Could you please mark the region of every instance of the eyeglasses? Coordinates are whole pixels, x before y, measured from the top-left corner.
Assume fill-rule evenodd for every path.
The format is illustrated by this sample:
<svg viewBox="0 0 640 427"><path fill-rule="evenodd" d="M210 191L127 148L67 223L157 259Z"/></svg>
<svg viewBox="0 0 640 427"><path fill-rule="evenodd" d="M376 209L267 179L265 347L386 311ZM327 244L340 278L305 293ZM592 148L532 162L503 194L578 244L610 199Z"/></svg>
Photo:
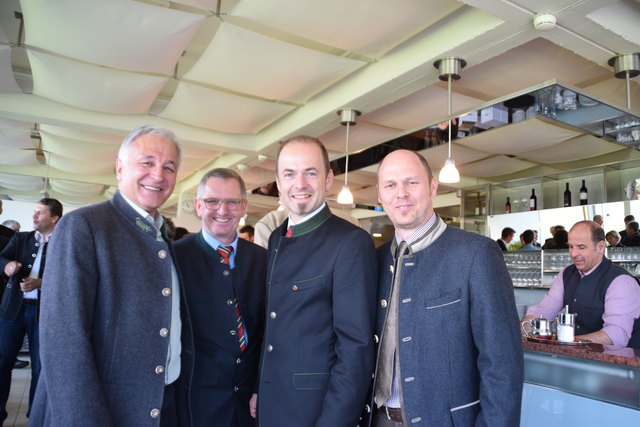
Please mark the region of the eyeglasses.
<svg viewBox="0 0 640 427"><path fill-rule="evenodd" d="M237 210L241 208L243 200L241 199L221 199L211 198L209 199L199 199L204 203L207 208L211 210L215 210L219 208L223 204L225 204L229 210Z"/></svg>

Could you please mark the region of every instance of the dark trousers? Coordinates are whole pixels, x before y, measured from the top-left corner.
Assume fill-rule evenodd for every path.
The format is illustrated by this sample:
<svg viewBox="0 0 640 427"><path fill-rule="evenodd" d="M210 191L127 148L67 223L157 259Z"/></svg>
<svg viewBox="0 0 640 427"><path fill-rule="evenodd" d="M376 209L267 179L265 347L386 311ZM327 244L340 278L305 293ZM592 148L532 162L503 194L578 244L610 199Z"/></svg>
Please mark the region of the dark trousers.
<svg viewBox="0 0 640 427"><path fill-rule="evenodd" d="M184 382L182 374L174 383L165 386L163 400L160 417L160 427L188 427L192 425L188 401L187 384Z"/></svg>
<svg viewBox="0 0 640 427"><path fill-rule="evenodd" d="M23 344L25 335L28 336L32 373L31 374L31 382L29 394L29 409L26 413L28 417L33 400L40 371L39 348L39 339L37 317L37 308L35 304L29 305L23 303L17 319L12 322L0 318L0 424L7 418L6 405L10 391L12 370L17 356Z"/></svg>

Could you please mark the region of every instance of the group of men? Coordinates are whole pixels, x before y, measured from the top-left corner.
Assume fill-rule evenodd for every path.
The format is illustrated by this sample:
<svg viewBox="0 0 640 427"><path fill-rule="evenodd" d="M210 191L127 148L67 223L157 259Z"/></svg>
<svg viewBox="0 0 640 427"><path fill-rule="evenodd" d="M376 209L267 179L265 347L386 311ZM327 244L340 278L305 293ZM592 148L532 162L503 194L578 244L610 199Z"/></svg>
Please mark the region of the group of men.
<svg viewBox="0 0 640 427"><path fill-rule="evenodd" d="M399 150L387 154L378 171L378 199L395 227L395 238L376 250L366 231L332 214L324 200L333 178L326 149L318 139L301 135L282 142L276 158L276 182L288 216L270 235L267 250L240 238L236 230L247 209L246 187L239 174L227 169L213 169L201 179L194 204L203 228L173 244L168 239L159 209L173 191L181 158L180 144L170 130L142 125L124 140L115 163L119 189L110 201L77 209L63 217L50 210L56 224L42 281L40 312L40 376L30 411L29 426L321 426L476 425L511 426L519 424L523 369L522 347L511 281L499 249L490 239L447 226L432 210L438 184L426 160L416 152Z"/></svg>

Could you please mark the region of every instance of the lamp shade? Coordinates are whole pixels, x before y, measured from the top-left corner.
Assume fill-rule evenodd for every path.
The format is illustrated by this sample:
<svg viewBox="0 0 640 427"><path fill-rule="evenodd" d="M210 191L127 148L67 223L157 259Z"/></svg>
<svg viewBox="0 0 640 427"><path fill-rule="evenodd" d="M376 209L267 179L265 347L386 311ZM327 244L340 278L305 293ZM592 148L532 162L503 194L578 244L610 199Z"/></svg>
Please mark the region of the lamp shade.
<svg viewBox="0 0 640 427"><path fill-rule="evenodd" d="M346 205L350 205L354 203L353 195L350 191L349 187L345 185L342 189L338 195L337 199L337 203Z"/></svg>
<svg viewBox="0 0 640 427"><path fill-rule="evenodd" d="M460 181L460 176L458 171L455 165L455 161L451 158L447 158L444 166L441 170L439 174L439 182L446 183L456 183Z"/></svg>

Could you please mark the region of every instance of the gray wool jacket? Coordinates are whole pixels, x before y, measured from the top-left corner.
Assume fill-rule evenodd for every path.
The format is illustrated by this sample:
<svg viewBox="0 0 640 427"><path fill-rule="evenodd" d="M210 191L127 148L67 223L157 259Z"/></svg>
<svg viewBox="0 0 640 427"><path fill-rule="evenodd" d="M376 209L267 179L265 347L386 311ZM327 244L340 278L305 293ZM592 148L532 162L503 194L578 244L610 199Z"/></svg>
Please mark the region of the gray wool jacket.
<svg viewBox="0 0 640 427"><path fill-rule="evenodd" d="M165 383L164 368L166 364L169 344L171 309L171 260L174 256L171 244L166 241L157 241L155 229L129 206L118 191L112 200L72 211L61 218L49 246L46 272L43 279L40 328L40 342L42 370L29 422L29 426L159 426ZM191 327L183 293L181 288L181 335L182 349L180 378L175 382L179 413L183 416L180 425L189 426L188 390L193 364L193 345Z"/></svg>

